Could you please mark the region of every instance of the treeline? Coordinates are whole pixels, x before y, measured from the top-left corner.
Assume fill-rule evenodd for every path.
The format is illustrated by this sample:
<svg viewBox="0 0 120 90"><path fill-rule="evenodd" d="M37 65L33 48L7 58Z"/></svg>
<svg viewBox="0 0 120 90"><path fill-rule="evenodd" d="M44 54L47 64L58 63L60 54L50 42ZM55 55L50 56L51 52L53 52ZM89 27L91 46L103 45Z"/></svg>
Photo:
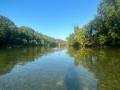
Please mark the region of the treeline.
<svg viewBox="0 0 120 90"><path fill-rule="evenodd" d="M102 0L98 6L97 15L95 15L94 19L89 22L89 23L85 25L81 28L80 29L78 25L74 26L74 33L70 35L67 39L68 44L70 45L79 46L79 45L84 46L120 46L120 0Z"/></svg>
<svg viewBox="0 0 120 90"><path fill-rule="evenodd" d="M59 44L60 43L62 44L60 45L65 45L65 41L59 39L55 39L51 37L44 35L41 33L36 32L34 29L27 27L23 26L21 27L17 27L12 21L5 17L0 15L0 46L4 46L15 45L30 46L55 46Z"/></svg>

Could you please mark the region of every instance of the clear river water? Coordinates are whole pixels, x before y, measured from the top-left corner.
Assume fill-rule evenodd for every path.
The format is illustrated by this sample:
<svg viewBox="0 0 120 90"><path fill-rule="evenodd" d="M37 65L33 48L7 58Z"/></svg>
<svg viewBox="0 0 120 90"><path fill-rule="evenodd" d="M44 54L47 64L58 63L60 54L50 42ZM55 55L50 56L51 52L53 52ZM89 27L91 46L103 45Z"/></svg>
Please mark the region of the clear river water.
<svg viewBox="0 0 120 90"><path fill-rule="evenodd" d="M114 48L81 48L77 49L72 47L64 48L57 48L37 47L29 48L9 48L11 49L4 48L0 49L0 90L120 90L120 49Z"/></svg>

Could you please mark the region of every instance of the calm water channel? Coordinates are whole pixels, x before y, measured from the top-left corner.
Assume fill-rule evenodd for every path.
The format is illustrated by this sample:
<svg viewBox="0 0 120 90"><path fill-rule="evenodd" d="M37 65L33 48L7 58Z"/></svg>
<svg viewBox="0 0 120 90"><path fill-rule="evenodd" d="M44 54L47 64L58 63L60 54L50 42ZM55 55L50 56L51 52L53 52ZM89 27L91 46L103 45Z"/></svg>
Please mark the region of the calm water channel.
<svg viewBox="0 0 120 90"><path fill-rule="evenodd" d="M6 49L0 49L0 90L120 90L120 49L106 48L86 48L76 49L71 47L69 48L63 48L59 49L55 48L47 48L43 47L39 48L37 47L33 47L35 48L22 48L14 49L16 48Z"/></svg>

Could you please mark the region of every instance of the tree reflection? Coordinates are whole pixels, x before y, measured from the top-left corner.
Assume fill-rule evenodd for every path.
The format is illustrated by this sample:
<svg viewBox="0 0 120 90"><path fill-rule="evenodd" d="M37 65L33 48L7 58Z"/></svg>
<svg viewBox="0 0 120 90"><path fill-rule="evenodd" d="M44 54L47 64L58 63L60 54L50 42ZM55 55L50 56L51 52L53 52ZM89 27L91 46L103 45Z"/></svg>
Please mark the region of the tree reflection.
<svg viewBox="0 0 120 90"><path fill-rule="evenodd" d="M120 54L120 50L113 48L84 48L76 49L72 47L69 47L68 49L68 53L70 56L75 58L74 60L74 64L75 66L82 65L89 70L89 71L94 73L95 77L99 80L98 85L98 90L120 90L120 85L119 87L120 83L120 57L119 59Z"/></svg>
<svg viewBox="0 0 120 90"><path fill-rule="evenodd" d="M54 50L51 48L47 48L43 47L39 48L41 47L32 47L34 48L30 47L32 48L26 48L12 49L1 49L0 52L0 76L7 73L11 72L11 71L14 67L14 66L18 64L20 65L24 65L29 62L31 62L38 58L42 58L40 57L47 55L48 53L52 53Z"/></svg>

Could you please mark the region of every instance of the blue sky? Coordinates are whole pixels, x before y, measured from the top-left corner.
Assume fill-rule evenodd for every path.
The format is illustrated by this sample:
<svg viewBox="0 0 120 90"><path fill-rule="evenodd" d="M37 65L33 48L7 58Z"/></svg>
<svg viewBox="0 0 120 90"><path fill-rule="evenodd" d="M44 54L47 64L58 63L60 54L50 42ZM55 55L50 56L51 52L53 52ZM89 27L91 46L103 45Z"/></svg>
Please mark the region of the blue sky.
<svg viewBox="0 0 120 90"><path fill-rule="evenodd" d="M97 12L97 7L99 3L102 0L0 0L0 14L7 17L15 23L17 27L23 26L27 26L32 28L36 31L40 32L44 34L58 39L63 39L64 41L66 37L70 35L69 34L74 32L73 26L77 24L78 25L81 27L85 24L86 24L91 20L92 20L94 16Z"/></svg>

